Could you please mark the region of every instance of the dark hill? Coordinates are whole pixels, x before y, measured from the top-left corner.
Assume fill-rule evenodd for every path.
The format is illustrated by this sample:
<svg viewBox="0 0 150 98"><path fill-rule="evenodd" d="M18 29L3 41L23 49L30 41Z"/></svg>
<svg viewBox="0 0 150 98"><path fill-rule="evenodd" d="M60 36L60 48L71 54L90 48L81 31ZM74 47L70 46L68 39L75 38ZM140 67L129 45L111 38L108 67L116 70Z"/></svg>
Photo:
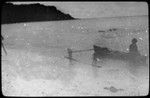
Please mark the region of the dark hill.
<svg viewBox="0 0 150 98"><path fill-rule="evenodd" d="M68 14L66 14L58 10L57 9L55 6L45 6L38 3L34 4L27 4L15 5L11 3L4 3L2 6L1 20L1 24L18 23L22 22L26 22L43 21L52 21L65 20L69 20L76 19L74 18Z"/></svg>

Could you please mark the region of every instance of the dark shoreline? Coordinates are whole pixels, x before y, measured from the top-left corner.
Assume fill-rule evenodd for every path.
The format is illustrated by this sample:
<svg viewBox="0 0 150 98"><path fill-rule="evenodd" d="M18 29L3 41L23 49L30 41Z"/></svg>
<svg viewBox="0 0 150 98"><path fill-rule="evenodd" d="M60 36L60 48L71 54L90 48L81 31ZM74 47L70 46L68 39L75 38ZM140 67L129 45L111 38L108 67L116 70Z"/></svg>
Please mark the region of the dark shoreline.
<svg viewBox="0 0 150 98"><path fill-rule="evenodd" d="M11 3L3 3L2 6L1 24L8 24L17 23L28 22L32 22L49 21L57 21L72 20L76 20L75 18L68 14L66 14L57 9L55 6L45 6L41 4L38 3L34 4L27 4L15 5Z"/></svg>

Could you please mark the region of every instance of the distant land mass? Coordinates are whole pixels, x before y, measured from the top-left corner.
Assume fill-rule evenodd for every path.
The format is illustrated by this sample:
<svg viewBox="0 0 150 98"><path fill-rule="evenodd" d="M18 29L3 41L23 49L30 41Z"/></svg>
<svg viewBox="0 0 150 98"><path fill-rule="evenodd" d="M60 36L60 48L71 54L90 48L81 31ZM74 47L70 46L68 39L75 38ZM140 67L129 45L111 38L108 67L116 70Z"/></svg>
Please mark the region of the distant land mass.
<svg viewBox="0 0 150 98"><path fill-rule="evenodd" d="M52 21L69 20L75 20L75 18L68 14L66 14L60 11L54 6L45 6L38 3L34 4L27 4L15 5L11 3L4 3L2 6L1 23L2 24L18 23L25 22L29 22L46 21Z"/></svg>

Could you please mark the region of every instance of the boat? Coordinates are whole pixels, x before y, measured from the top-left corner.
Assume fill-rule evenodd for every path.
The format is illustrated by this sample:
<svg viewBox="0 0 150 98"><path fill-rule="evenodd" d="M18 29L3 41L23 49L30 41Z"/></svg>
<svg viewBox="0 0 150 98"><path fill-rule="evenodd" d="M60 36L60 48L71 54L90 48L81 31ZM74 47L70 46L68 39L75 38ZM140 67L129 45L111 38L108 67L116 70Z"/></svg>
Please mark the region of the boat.
<svg viewBox="0 0 150 98"><path fill-rule="evenodd" d="M97 58L100 59L111 59L115 60L113 59L117 60L128 61L129 62L142 64L147 62L146 61L148 57L140 54L139 53L135 54L132 54L128 52L116 51L110 49L106 47L102 47L94 45L93 44L94 52L94 58L96 58L92 60L96 60Z"/></svg>

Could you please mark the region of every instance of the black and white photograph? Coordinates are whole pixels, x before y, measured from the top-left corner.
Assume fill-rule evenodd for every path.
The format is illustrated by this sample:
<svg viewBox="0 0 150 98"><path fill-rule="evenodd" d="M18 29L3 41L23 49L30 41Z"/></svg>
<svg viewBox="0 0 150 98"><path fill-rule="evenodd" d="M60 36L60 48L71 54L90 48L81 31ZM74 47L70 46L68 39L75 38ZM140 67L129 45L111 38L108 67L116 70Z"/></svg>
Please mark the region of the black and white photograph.
<svg viewBox="0 0 150 98"><path fill-rule="evenodd" d="M30 2L13 1L9 2L1 3L1 81L2 85L1 90L3 96L32 97L72 96L147 96L149 93L149 24L148 3L136 1L128 2L111 1L107 2L97 1L90 2L86 1L74 2L58 1Z"/></svg>

